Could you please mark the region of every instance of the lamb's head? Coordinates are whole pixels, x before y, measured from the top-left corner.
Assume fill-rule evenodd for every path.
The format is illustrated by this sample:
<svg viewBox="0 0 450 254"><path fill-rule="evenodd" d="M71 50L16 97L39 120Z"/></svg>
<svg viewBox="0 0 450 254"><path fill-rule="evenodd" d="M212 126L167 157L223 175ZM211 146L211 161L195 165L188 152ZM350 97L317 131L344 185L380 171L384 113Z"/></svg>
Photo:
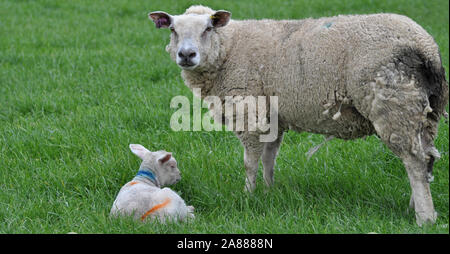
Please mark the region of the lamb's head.
<svg viewBox="0 0 450 254"><path fill-rule="evenodd" d="M167 13L159 11L149 13L149 18L153 20L157 28L169 28L171 32L170 44L165 49L170 53L171 57L182 69L193 70L199 67L204 66L208 67L207 65L215 62L219 55L218 51L220 42L217 29L228 24L231 16L230 12L221 10L216 12L207 7L201 6L190 6L183 15L171 15Z"/></svg>
<svg viewBox="0 0 450 254"><path fill-rule="evenodd" d="M161 150L162 151L152 152L150 151L143 146L139 144L130 144L130 148L133 153L143 160L140 167L140 171L148 171L156 175L156 180L160 186L175 184L177 182L181 179L181 175L179 170L177 167L177 163L175 159L171 153Z"/></svg>

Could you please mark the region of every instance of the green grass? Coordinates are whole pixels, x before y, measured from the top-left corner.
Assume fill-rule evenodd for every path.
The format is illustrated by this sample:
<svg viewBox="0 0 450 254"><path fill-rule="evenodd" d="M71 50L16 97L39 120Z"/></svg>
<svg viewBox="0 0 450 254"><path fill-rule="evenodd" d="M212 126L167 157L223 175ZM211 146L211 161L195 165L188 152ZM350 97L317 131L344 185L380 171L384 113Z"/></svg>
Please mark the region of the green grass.
<svg viewBox="0 0 450 254"><path fill-rule="evenodd" d="M443 157L435 166L435 181L431 185L435 206L439 216L435 225L419 228L415 223L414 214L407 211L410 194L409 182L402 164L376 137L352 141L333 140L323 147L308 161L305 155L308 149L322 141L322 136L304 133L287 132L277 161L274 186L267 192L259 172L256 192L251 196L243 192L244 185L243 148L232 132L173 132L168 122L175 109L170 108L170 99L178 95L191 96L191 92L183 85L179 69L164 50L169 38L168 30L157 30L147 18L148 11L162 10L174 14L181 13L194 2L231 11L234 19L259 18L288 19L362 13L395 12L411 17L433 35L440 47L445 68L449 72L449 5L447 0L349 1L132 1L36 1L0 0L0 233L66 233L70 231L81 233L404 233L449 233L449 124L442 120L436 145ZM128 143L140 143L152 150L164 149L174 153L184 178L172 188L197 209L195 222L172 225L144 224L127 219L109 219L109 210L120 187L135 175L141 161L128 150Z"/></svg>

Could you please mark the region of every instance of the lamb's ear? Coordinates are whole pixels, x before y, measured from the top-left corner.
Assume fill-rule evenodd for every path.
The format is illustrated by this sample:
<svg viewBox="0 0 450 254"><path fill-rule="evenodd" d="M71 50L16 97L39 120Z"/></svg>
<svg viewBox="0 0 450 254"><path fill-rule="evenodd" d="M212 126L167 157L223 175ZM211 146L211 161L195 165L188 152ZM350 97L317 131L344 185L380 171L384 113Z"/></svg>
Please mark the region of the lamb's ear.
<svg viewBox="0 0 450 254"><path fill-rule="evenodd" d="M228 24L229 21L231 17L231 13L227 11L221 10L217 11L211 16L211 23L213 27L222 27Z"/></svg>
<svg viewBox="0 0 450 254"><path fill-rule="evenodd" d="M173 19L172 16L165 12L159 11L155 11L157 12L152 12L148 14L149 18L152 19L155 24L157 28L168 28L171 24Z"/></svg>
<svg viewBox="0 0 450 254"><path fill-rule="evenodd" d="M171 153L166 153L166 154L162 156L157 160L162 164L163 164L169 160L170 160L170 159L172 155Z"/></svg>
<svg viewBox="0 0 450 254"><path fill-rule="evenodd" d="M150 151L143 146L139 144L130 144L129 146L131 151L136 155L143 160L149 152L150 153L152 152Z"/></svg>

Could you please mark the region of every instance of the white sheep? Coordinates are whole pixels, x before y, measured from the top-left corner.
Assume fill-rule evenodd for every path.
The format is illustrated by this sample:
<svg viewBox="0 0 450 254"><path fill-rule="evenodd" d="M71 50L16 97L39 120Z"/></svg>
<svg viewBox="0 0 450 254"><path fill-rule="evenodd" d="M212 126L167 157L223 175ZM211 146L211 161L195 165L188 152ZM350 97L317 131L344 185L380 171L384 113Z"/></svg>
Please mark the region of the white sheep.
<svg viewBox="0 0 450 254"><path fill-rule="evenodd" d="M172 31L170 43L166 48L172 58L182 69L181 75L189 89L201 88L201 97L217 96L224 100L225 96L278 96L278 119L279 131L278 138L272 142L260 142L258 136L262 133L247 131L235 132L244 147L244 163L247 175L246 187L249 191L254 189L259 158L262 158L264 179L267 185L273 184L273 169L284 132L290 129L301 132L305 131L343 139L353 139L375 134L398 156L403 160L411 184L412 192L410 205L415 208L417 222L420 226L425 222L435 223L436 215L431 196L429 183L434 161L440 156L432 143L436 136L440 117L445 114L445 107L448 102L448 88L438 46L430 35L420 26L408 17L392 14L354 15L298 20L230 20L231 13L227 11L215 11L205 6L191 6L183 15L172 15L159 11L148 14L158 28L168 28Z"/></svg>
<svg viewBox="0 0 450 254"><path fill-rule="evenodd" d="M174 184L181 179L180 172L177 166L177 162L170 152L163 151L151 152L143 146L138 144L130 144L131 151L143 160L136 176L121 188L115 200L111 209L110 215L114 217L120 216L131 216L138 220L144 221L157 218L163 223L167 220L183 220L187 218L194 218L193 210L193 206L187 206L182 198L176 193L169 188L160 188L161 186Z"/></svg>

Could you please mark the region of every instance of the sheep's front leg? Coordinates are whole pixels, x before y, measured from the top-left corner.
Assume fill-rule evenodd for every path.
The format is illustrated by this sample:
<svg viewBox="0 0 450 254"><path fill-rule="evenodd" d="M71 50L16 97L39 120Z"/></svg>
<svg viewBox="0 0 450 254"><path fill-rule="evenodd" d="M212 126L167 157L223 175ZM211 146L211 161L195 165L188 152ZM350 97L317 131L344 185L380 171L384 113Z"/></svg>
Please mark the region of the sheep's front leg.
<svg viewBox="0 0 450 254"><path fill-rule="evenodd" d="M254 151L247 149L245 149L244 156L244 163L246 171L246 176L245 190L249 192L251 192L255 189L256 183L256 178L258 166L258 164L260 153L259 155Z"/></svg>
<svg viewBox="0 0 450 254"><path fill-rule="evenodd" d="M251 135L247 133L239 133L237 135L244 147L244 164L246 171L246 175L247 175L246 179L245 188L246 191L251 192L254 190L256 183L256 179L258 167L258 163L263 151L264 143L259 142L259 136L255 135Z"/></svg>
<svg viewBox="0 0 450 254"><path fill-rule="evenodd" d="M264 168L263 175L266 185L269 187L273 185L274 179L273 174L275 162L283 137L283 133L281 133L275 141L269 143L265 143L263 152L262 156L262 160L263 168Z"/></svg>

